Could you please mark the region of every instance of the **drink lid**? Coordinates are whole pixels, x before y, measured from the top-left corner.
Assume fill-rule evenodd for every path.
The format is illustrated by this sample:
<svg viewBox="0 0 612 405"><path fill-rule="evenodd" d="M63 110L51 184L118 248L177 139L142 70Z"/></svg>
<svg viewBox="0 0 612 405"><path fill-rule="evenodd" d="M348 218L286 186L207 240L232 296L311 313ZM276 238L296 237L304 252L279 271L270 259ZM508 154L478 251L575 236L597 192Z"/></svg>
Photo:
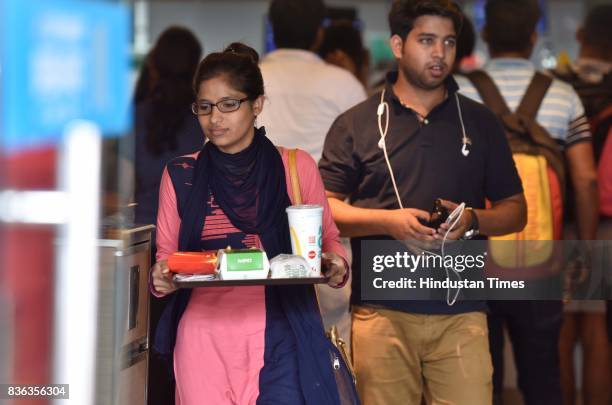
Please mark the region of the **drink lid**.
<svg viewBox="0 0 612 405"><path fill-rule="evenodd" d="M305 210L310 211L322 211L323 207L320 205L313 205L315 204L309 205L304 204L302 205L293 205L286 208L286 212L288 213L291 211L301 211Z"/></svg>

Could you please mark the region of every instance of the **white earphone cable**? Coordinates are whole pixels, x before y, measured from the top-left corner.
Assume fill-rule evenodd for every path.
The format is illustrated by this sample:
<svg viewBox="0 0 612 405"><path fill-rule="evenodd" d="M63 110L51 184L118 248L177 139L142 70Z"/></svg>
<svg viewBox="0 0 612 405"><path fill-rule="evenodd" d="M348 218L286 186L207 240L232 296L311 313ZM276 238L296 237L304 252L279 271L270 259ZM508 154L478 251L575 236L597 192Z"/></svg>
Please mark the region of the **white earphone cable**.
<svg viewBox="0 0 612 405"><path fill-rule="evenodd" d="M389 123L389 108L388 103L384 101L385 90L383 89L377 111L377 121L380 134L380 139L378 145L383 151L396 197L400 208L403 209L403 205L399 193L386 147L386 139ZM450 272L455 273L461 282L462 278L460 272L451 267L447 267L444 263L445 254L444 249L448 235L455 226L460 220L465 210L465 203L461 203L453 212L451 216L457 215L450 225L443 238L441 246L441 255L422 249L421 250L426 253L437 256L441 256L446 273L446 277L450 280ZM462 145L461 152L466 158L469 153L467 146L470 142L466 134L460 105L457 93L455 93L455 97L462 133ZM456 301L460 292L458 288L452 299L450 298L451 292L450 286L447 290L447 305L452 306ZM382 116L385 115L385 125L384 130L382 124Z"/></svg>
<svg viewBox="0 0 612 405"><path fill-rule="evenodd" d="M446 272L446 276L450 281L450 275L449 270L456 274L460 282L462 278L459 271L455 270L454 267L447 267L444 260L446 256L444 249L447 239L448 235L460 220L465 210L465 203L461 203L455 210L451 215L457 210L459 210L457 216L450 225L443 238L441 248L441 252L443 264ZM450 285L447 291L447 305L452 306L454 305L457 299L461 289L457 289L457 290L451 301L450 296Z"/></svg>
<svg viewBox="0 0 612 405"><path fill-rule="evenodd" d="M450 274L451 272L458 277L459 281L463 280L460 274L461 272L450 266L446 266L445 261L446 256L445 249L445 245L448 239L448 235L460 220L465 211L465 203L461 203L450 215L452 216L457 215L450 225L449 229L445 233L441 245L440 254L421 248L419 250L432 256L436 256L441 257L443 266L446 274L446 278L450 280ZM460 292L458 288L451 300L451 290L450 286L447 290L447 305L452 306L454 305ZM459 212L456 215L455 212Z"/></svg>
<svg viewBox="0 0 612 405"><path fill-rule="evenodd" d="M394 173L391 166L386 147L386 136L388 128L389 122L389 108L388 103L384 101L385 90L383 90L381 94L381 99L377 111L378 126L381 137L379 145L383 150L384 155L387 166L388 167L392 183L394 190L400 209L404 208L400 197L397 185L395 180ZM383 131L382 124L382 118L383 114L385 117L385 126Z"/></svg>

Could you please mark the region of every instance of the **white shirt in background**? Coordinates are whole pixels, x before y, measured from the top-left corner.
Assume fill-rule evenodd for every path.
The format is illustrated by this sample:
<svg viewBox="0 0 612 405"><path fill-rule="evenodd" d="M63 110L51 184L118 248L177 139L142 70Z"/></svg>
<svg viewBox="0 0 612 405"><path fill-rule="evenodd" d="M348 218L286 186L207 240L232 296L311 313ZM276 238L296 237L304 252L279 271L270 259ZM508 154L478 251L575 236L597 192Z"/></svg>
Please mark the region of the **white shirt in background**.
<svg viewBox="0 0 612 405"><path fill-rule="evenodd" d="M260 65L264 81L266 98L263 111L257 118L257 126L265 126L267 136L274 144L290 148L300 148L311 154L316 162L320 159L326 134L337 116L367 97L362 85L350 72L325 62L313 52L295 49L280 49L270 53L264 57Z"/></svg>

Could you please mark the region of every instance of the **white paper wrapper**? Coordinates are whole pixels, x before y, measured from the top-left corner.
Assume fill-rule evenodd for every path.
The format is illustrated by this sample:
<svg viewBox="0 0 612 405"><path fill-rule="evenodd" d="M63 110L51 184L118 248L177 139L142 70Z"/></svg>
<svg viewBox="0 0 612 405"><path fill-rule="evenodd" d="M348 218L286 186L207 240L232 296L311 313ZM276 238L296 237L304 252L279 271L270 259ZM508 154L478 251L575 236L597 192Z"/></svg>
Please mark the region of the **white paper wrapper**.
<svg viewBox="0 0 612 405"><path fill-rule="evenodd" d="M183 282L187 282L208 281L217 279L217 274L175 274L173 279L175 280L173 281Z"/></svg>
<svg viewBox="0 0 612 405"><path fill-rule="evenodd" d="M271 278L306 278L317 277L321 274L315 271L312 271L307 261L302 256L285 254L280 254L272 259L270 262Z"/></svg>

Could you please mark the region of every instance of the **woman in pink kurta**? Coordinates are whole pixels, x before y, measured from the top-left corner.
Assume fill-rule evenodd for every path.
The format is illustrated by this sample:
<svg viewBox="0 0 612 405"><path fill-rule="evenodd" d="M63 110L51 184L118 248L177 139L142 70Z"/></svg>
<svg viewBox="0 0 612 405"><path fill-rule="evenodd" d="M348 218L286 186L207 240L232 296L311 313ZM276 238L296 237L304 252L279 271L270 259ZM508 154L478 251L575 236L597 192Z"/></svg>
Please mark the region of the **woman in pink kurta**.
<svg viewBox="0 0 612 405"><path fill-rule="evenodd" d="M204 131L210 142L202 152L176 159L169 163L162 176L157 225L157 263L152 272L153 294L160 296L175 292L165 260L171 253L178 251L188 238L187 221L194 224L194 211L202 216L203 227L192 227L191 235L197 232L197 242L191 237L191 245L206 250L212 250L228 246L286 250L288 241L277 235L286 232L286 214L281 209L272 209L267 213L260 212L262 206L277 206L275 201L284 199L287 206L293 201L288 164L287 150L273 148L262 130L253 129L254 118L261 111L263 90L253 92L249 83L232 78L232 74L244 78L246 74L227 68L228 62L259 72L256 62L251 56L241 54L242 45L233 44L230 51L209 56L200 65L195 83L198 101L193 105ZM267 290L265 286L194 288L180 318L174 346L174 372L177 384L176 399L179 405L280 403L287 404L320 403L336 403L336 396L322 388L317 391L305 386L303 375L314 366L303 360L317 356L309 354L299 355L310 346L303 343L303 332L295 323L303 314L295 314L296 309L307 312L306 320L311 319L308 311L311 293L302 288L288 294L280 290ZM330 286L341 287L346 282L348 271L344 250L339 240L339 233L332 219L322 182L314 160L305 152L297 151L297 166L303 203L323 205L323 264L330 278ZM272 232L249 232L234 224L242 224L250 220L272 227ZM203 174L196 180L202 166L209 171L218 170L207 180L206 189L198 191L203 198L195 202L193 195L201 185ZM328 371L324 367L320 374L328 377L319 385L332 387ZM240 196L254 176L254 192ZM301 294L306 299L289 305L292 296ZM323 332L317 327L320 321L313 323L317 338ZM228 190L220 179L225 174L229 179ZM235 205L242 206L237 214L232 210ZM223 161L225 166L218 168L216 161Z"/></svg>

